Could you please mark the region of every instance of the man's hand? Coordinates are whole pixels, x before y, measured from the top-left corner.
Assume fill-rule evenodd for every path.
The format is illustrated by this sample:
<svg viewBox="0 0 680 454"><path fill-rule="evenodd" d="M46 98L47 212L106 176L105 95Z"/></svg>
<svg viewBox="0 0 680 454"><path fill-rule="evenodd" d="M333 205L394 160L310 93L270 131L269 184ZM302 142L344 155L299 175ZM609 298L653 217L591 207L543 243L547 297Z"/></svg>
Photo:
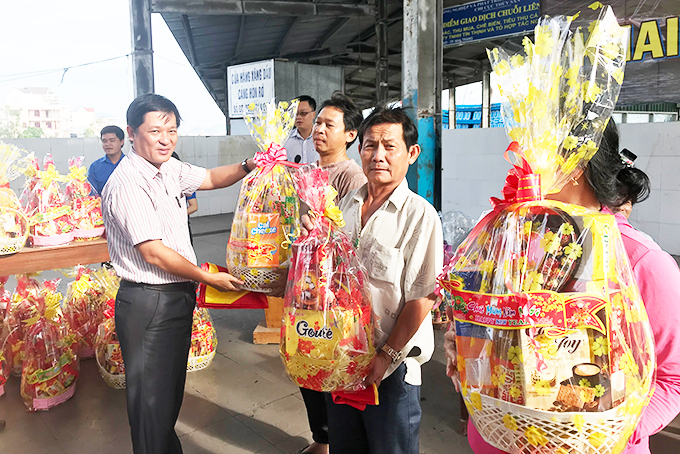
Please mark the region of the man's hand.
<svg viewBox="0 0 680 454"><path fill-rule="evenodd" d="M457 366L457 355L455 330L451 329L446 331L444 337L444 349L447 362L446 367L446 373L451 379L457 392L460 392L460 377Z"/></svg>
<svg viewBox="0 0 680 454"><path fill-rule="evenodd" d="M280 298L284 297L287 284L288 276L288 268L280 268L272 270L280 277L269 284L263 284L261 287L265 289L269 289L272 291L266 294L268 296Z"/></svg>
<svg viewBox="0 0 680 454"><path fill-rule="evenodd" d="M315 228L315 224L310 216L306 214L304 214L301 218L301 237L305 237L309 235L309 231L310 232Z"/></svg>
<svg viewBox="0 0 680 454"><path fill-rule="evenodd" d="M210 274L210 282L207 282L208 285L215 288L220 291L224 292L229 291L237 291L241 290L236 285L243 285L244 282L233 276L227 273L221 272L218 273Z"/></svg>
<svg viewBox="0 0 680 454"><path fill-rule="evenodd" d="M378 388L379 387L385 373L391 364L391 359L387 353L381 350L379 352L373 359L370 366L371 370L366 378L364 382L365 387L369 388L374 382Z"/></svg>

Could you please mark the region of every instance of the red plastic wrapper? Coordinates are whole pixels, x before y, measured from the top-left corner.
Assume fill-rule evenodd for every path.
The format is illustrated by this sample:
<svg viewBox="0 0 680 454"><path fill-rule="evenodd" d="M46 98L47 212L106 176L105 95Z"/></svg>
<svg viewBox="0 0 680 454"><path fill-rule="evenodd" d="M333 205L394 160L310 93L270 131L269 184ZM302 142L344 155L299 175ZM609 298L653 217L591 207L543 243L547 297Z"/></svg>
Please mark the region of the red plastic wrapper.
<svg viewBox="0 0 680 454"><path fill-rule="evenodd" d="M63 310L64 315L71 329L75 333L80 344L81 358L93 357L95 341L99 324L104 321L104 305L106 301L103 297L103 292L93 274L93 270L81 266L77 270L76 280L69 284Z"/></svg>
<svg viewBox="0 0 680 454"><path fill-rule="evenodd" d="M329 392L342 391L359 391L364 389L364 380L369 371L369 365L375 353L373 341L373 314L369 292L365 287L366 271L360 262L348 237L341 229L344 224L341 212L333 202L338 193L328 184L328 173L321 169L314 168L301 171L295 176L300 196L310 206L310 215L316 219L316 227L305 237L301 237L293 243L293 256L286 290L280 349L280 353L288 374L296 385L313 390Z"/></svg>
<svg viewBox="0 0 680 454"><path fill-rule="evenodd" d="M55 322L45 317L40 317L37 321L29 326L24 347L24 360L21 379L21 394L25 404L30 411L47 410L66 401L74 394L79 373L78 343L75 335L71 333L66 324L59 322Z"/></svg>
<svg viewBox="0 0 680 454"><path fill-rule="evenodd" d="M28 322L46 313L46 295L50 301L57 300L56 307L52 302L47 315L55 320L60 320L61 315L58 309L58 301L61 295L55 292L60 280L46 281L42 283L36 279L27 275L17 275L17 285L8 306L5 324L7 331L7 336L5 342L5 354L10 362L12 371L16 375L20 375L23 358L23 348L28 328Z"/></svg>
<svg viewBox="0 0 680 454"><path fill-rule="evenodd" d="M121 389L125 388L125 367L119 342L116 331L115 320L115 299L109 299L106 304L106 309L104 313L105 320L99 325L95 345L95 354L100 374L106 383L112 388Z"/></svg>
<svg viewBox="0 0 680 454"><path fill-rule="evenodd" d="M0 324L3 323L6 316L7 307L8 307L11 300L11 293L5 287L8 280L10 276L0 276Z"/></svg>
<svg viewBox="0 0 680 454"><path fill-rule="evenodd" d="M84 157L73 157L69 159L69 166L68 183L66 187L66 198L72 209L72 221L74 229L74 238L81 240L93 240L101 237L104 232L104 226L101 207L101 198L97 195L91 195L92 188L87 179L87 168L83 165Z"/></svg>

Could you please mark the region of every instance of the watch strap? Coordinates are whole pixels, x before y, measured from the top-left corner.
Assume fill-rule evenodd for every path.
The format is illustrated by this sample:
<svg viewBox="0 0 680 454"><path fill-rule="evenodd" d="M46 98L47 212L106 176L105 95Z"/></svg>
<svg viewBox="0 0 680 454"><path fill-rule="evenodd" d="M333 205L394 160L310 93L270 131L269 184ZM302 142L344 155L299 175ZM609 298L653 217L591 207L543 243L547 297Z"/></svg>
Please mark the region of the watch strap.
<svg viewBox="0 0 680 454"><path fill-rule="evenodd" d="M247 162L247 158L241 162L241 165L244 171L248 174L252 171L251 170L248 166Z"/></svg>
<svg viewBox="0 0 680 454"><path fill-rule="evenodd" d="M387 344L384 344L381 348L381 350L388 354L388 355L391 359L392 364L399 362L402 358L402 352L394 349Z"/></svg>

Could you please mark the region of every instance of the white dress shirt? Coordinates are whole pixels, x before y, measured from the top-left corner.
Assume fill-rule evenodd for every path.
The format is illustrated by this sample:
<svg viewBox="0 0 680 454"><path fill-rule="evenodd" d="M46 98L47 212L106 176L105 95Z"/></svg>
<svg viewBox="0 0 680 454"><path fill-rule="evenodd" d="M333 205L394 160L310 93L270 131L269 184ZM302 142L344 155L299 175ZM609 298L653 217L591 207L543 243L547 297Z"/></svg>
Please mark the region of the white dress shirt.
<svg viewBox="0 0 680 454"><path fill-rule="evenodd" d="M303 139L296 127L289 136L284 145L287 151L288 161L290 162L303 164L315 162L321 158L315 149L311 133L306 139ZM299 160L295 160L297 156L300 156Z"/></svg>

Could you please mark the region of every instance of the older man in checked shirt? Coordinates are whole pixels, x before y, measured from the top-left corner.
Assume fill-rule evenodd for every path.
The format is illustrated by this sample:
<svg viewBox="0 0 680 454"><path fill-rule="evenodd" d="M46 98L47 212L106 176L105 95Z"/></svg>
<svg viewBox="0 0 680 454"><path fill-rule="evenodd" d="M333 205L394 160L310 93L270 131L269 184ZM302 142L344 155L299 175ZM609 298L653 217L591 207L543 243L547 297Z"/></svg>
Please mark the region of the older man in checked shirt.
<svg viewBox="0 0 680 454"><path fill-rule="evenodd" d="M224 291L235 290L235 284L243 283L227 273L209 274L196 266L196 257L190 242L186 211L186 196L197 190L209 190L230 186L245 176L254 165L251 160L208 170L171 158L176 144L180 115L175 105L163 96L148 94L139 97L132 102L127 111L128 135L133 142L132 149L113 173L103 191L103 217L107 229L108 245L112 264L122 279L115 306L116 327L126 368L126 397L134 454L182 454L182 447L174 429L183 397L195 299L195 282L202 282Z"/></svg>

